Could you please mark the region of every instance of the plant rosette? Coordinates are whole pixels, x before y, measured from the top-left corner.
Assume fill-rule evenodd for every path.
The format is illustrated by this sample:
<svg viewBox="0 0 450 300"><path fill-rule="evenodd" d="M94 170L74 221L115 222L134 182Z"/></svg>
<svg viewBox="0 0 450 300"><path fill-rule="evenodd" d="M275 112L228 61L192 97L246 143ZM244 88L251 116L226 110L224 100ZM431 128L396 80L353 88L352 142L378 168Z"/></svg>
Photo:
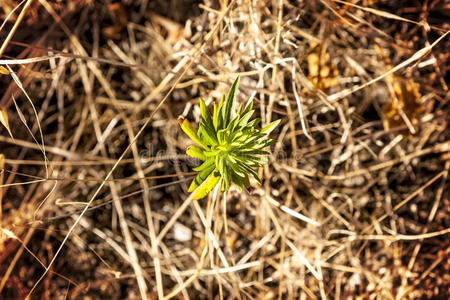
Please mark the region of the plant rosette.
<svg viewBox="0 0 450 300"><path fill-rule="evenodd" d="M250 187L249 175L253 176L257 182L261 184L256 169L267 163L267 157L270 153L263 149L275 143L275 140L267 138L281 120L274 121L261 129L256 128L261 119L257 118L250 120L254 113L253 106L253 101L249 101L244 108L242 103L233 119L232 114L236 92L239 84L239 75L234 82L227 96L223 95L219 105L214 104L212 117L204 102L200 97L201 121L197 130L187 119L180 116L178 120L182 129L197 145L190 145L185 152L191 157L202 160L203 164L193 169L199 172L190 185L189 192L196 191L193 197L194 201L203 198L221 182L221 191L227 191L234 182L240 191L244 187Z"/></svg>

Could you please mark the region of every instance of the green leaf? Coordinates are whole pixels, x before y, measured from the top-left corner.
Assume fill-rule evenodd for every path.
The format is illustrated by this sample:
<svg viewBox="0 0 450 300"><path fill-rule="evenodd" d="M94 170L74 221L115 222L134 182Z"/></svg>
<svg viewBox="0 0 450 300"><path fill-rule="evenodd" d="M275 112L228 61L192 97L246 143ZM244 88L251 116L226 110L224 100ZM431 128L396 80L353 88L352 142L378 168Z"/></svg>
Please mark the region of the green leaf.
<svg viewBox="0 0 450 300"><path fill-rule="evenodd" d="M205 181L208 176L212 173L215 168L215 166L213 163L211 166L201 172L195 177L190 186L188 192L192 192L193 191Z"/></svg>
<svg viewBox="0 0 450 300"><path fill-rule="evenodd" d="M270 152L262 150L254 149L256 150L242 150L238 152L237 153L241 155L270 155Z"/></svg>
<svg viewBox="0 0 450 300"><path fill-rule="evenodd" d="M205 149L195 146L188 147L186 153L191 156L205 161L193 170L200 171L191 184L189 191L195 191L192 199L199 199L205 196L221 182L220 187L222 191L227 190L234 183L240 191L245 186L249 188L250 184L249 176L253 176L260 185L262 180L258 177L257 169L267 163L270 152L262 150L276 141L267 137L280 123L280 119L269 124L262 129L256 127L262 119L256 118L251 120L253 113L253 101L248 101L246 105L240 104L236 116L232 119L235 98L240 79L238 75L227 95L223 95L218 105L214 104L212 117L203 99L199 99L201 115L201 121L198 127L198 131L185 120L181 118L180 123L183 130L199 145Z"/></svg>
<svg viewBox="0 0 450 300"><path fill-rule="evenodd" d="M264 148L268 146L272 145L276 143L276 140L270 139L262 141L259 145L258 143L258 148Z"/></svg>
<svg viewBox="0 0 450 300"><path fill-rule="evenodd" d="M213 109L213 123L215 130L217 130L218 116L218 108L216 104L214 102Z"/></svg>
<svg viewBox="0 0 450 300"><path fill-rule="evenodd" d="M219 154L221 150L220 149L216 149L216 150L205 151L204 153L206 157L215 157L219 155L217 154Z"/></svg>
<svg viewBox="0 0 450 300"><path fill-rule="evenodd" d="M218 107L216 112L217 112L214 116L214 122L216 131L217 131L224 128L223 123L223 107L225 96L226 95L222 95L221 100Z"/></svg>
<svg viewBox="0 0 450 300"><path fill-rule="evenodd" d="M236 155L238 154L234 155L234 158L239 161L238 165L242 167L249 166L250 168L253 167L258 167L262 165L267 161L265 157L256 157L249 155ZM244 171L246 170L244 167Z"/></svg>
<svg viewBox="0 0 450 300"><path fill-rule="evenodd" d="M246 175L243 181L245 187L248 188L250 187L250 183L248 175L247 177Z"/></svg>
<svg viewBox="0 0 450 300"><path fill-rule="evenodd" d="M190 145L186 151L186 154L194 158L196 158L205 161L206 159L206 155L205 157L204 150L198 146L192 145L191 146Z"/></svg>
<svg viewBox="0 0 450 300"><path fill-rule="evenodd" d="M199 145L208 150L209 148L198 136L194 127L190 124L188 120L180 116L178 119L179 122L183 131L195 142Z"/></svg>
<svg viewBox="0 0 450 300"><path fill-rule="evenodd" d="M222 177L223 177L225 184L225 189L223 190L228 190L230 186L231 182L231 172L229 170L227 165L225 164L223 169L224 173Z"/></svg>
<svg viewBox="0 0 450 300"><path fill-rule="evenodd" d="M242 142L244 143L240 146L236 148L238 149L254 149L253 147L258 144L258 140L265 135L256 134L251 137L245 136L240 137L238 140L238 142Z"/></svg>
<svg viewBox="0 0 450 300"><path fill-rule="evenodd" d="M200 137L206 144L211 146L219 144L218 143L217 138L215 134L211 129L207 127L203 121L202 123L200 123L199 133Z"/></svg>
<svg viewBox="0 0 450 300"><path fill-rule="evenodd" d="M256 118L254 119L248 123L246 127L247 127L253 128L261 122L261 119L260 118Z"/></svg>
<svg viewBox="0 0 450 300"><path fill-rule="evenodd" d="M235 130L238 128L236 128L239 123L239 118L234 118L229 124L227 128L228 133L227 136L227 141L229 144L232 140L235 133L239 132L239 130Z"/></svg>
<svg viewBox="0 0 450 300"><path fill-rule="evenodd" d="M242 102L239 106L237 113L237 115L241 115L242 109L243 109L243 105Z"/></svg>
<svg viewBox="0 0 450 300"><path fill-rule="evenodd" d="M280 122L282 120L280 119L278 120L277 120L273 122L272 122L263 128L262 128L260 132L263 133L267 134L267 135L271 133L276 127Z"/></svg>
<svg viewBox="0 0 450 300"><path fill-rule="evenodd" d="M208 168L209 168L214 165L214 158L211 158L207 160L199 166L195 168L192 169L195 171L202 171Z"/></svg>
<svg viewBox="0 0 450 300"><path fill-rule="evenodd" d="M235 95L237 87L238 87L240 79L240 76L237 76L228 94L227 98L225 102L225 109L223 112L224 127L227 127L230 121L231 116L231 112L234 102Z"/></svg>
<svg viewBox="0 0 450 300"><path fill-rule="evenodd" d="M243 135L243 132L240 130L235 130L229 137L230 145L231 143L232 147L235 147L240 145L240 143L237 143L236 140Z"/></svg>
<svg viewBox="0 0 450 300"><path fill-rule="evenodd" d="M217 166L218 170L222 177L225 177L226 175L226 171L224 159L223 157L219 157L218 164Z"/></svg>
<svg viewBox="0 0 450 300"><path fill-rule="evenodd" d="M226 129L222 129L218 131L217 136L219 144L223 144L225 140L225 137Z"/></svg>
<svg viewBox="0 0 450 300"><path fill-rule="evenodd" d="M245 176L243 177L238 176L234 173L232 173L231 178L232 180L236 185L240 192L241 191L242 191L244 184L245 178L246 178Z"/></svg>
<svg viewBox="0 0 450 300"><path fill-rule="evenodd" d="M245 177L246 175L245 169L244 169L236 162L234 162L230 161L230 164L233 171L233 174L237 175L239 177Z"/></svg>
<svg viewBox="0 0 450 300"><path fill-rule="evenodd" d="M223 94L219 103L218 107L218 111L221 111L223 104L225 100L225 95Z"/></svg>
<svg viewBox="0 0 450 300"><path fill-rule="evenodd" d="M197 200L202 198L206 196L209 192L213 190L217 184L218 184L221 177L219 173L217 172L212 172L209 176L199 187L193 196L192 200Z"/></svg>
<svg viewBox="0 0 450 300"><path fill-rule="evenodd" d="M244 164L243 166L246 170L247 171L251 174L252 174L252 175L258 183L259 184L261 185L262 184L261 180L258 176L256 171Z"/></svg>
<svg viewBox="0 0 450 300"><path fill-rule="evenodd" d="M248 122L252 115L253 115L254 111L255 110L250 110L242 116L239 121L239 127L241 128L247 125Z"/></svg>
<svg viewBox="0 0 450 300"><path fill-rule="evenodd" d="M200 103L200 108L202 117L209 131L210 129L213 133L215 128L214 127L213 121L211 117L210 113L207 109L206 105L202 98L199 99Z"/></svg>
<svg viewBox="0 0 450 300"><path fill-rule="evenodd" d="M245 114L253 108L253 100L252 100L248 102L245 107L244 112L243 110L242 114Z"/></svg>

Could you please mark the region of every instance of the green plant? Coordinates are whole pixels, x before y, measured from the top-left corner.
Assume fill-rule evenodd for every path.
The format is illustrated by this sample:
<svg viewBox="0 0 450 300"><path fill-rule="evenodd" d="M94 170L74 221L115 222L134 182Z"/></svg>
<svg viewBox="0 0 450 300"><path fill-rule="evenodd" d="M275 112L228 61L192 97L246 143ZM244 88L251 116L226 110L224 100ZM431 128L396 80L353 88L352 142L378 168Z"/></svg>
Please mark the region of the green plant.
<svg viewBox="0 0 450 300"><path fill-rule="evenodd" d="M219 105L214 104L213 117L209 112L203 100L200 98L201 121L197 131L184 117L178 117L182 129L197 145L189 146L186 152L189 156L205 161L200 166L193 169L200 172L195 178L189 188L189 193L199 187L193 196L194 200L205 197L221 180L221 191L227 191L233 182L241 191L244 186L249 187L249 175L252 175L260 185L262 183L255 169L266 163L269 152L262 150L266 147L273 144L275 140L267 138L271 131L279 124L280 120L275 121L260 129L255 128L260 121L259 117L250 121L254 112L253 107L253 101L248 102L244 109L241 104L233 120L232 113L235 95L239 82L239 75L234 82L227 96L223 95Z"/></svg>

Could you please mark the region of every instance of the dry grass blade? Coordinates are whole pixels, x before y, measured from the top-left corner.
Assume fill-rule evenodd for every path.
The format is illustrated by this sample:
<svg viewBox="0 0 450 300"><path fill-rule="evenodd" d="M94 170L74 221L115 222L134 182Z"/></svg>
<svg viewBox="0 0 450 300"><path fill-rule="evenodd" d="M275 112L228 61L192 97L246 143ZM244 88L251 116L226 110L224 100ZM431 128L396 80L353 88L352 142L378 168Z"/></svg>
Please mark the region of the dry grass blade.
<svg viewBox="0 0 450 300"><path fill-rule="evenodd" d="M4 155L2 154L0 154L0 226L2 226L3 214L3 189L4 173L5 173L4 168Z"/></svg>
<svg viewBox="0 0 450 300"><path fill-rule="evenodd" d="M3 42L0 48L0 57L2 56L6 49L9 43L20 24L25 15L33 0L27 0L27 3L25 4L14 25L9 32L6 38ZM6 17L4 23L8 18L9 17ZM0 32L3 25L3 23L1 27L0 28ZM16 7L18 7L22 4L20 4Z"/></svg>
<svg viewBox="0 0 450 300"><path fill-rule="evenodd" d="M432 44L425 47L414 53L411 57L399 64L394 67L387 72L371 80L366 83L340 92L332 95L328 96L328 101L332 102L337 101L346 97L355 92L367 87L384 78L411 64L416 61L422 59L431 52L432 48L436 45L448 35L450 31L447 31L436 40Z"/></svg>
<svg viewBox="0 0 450 300"><path fill-rule="evenodd" d="M1 66L0 67L0 74L7 75L10 73L5 67Z"/></svg>
<svg viewBox="0 0 450 300"><path fill-rule="evenodd" d="M21 2L14 7L15 8L11 10L3 21L1 25L0 26L0 30L1 32L7 22L11 17L16 10L20 8L21 5L26 1L28 0L22 0Z"/></svg>
<svg viewBox="0 0 450 300"><path fill-rule="evenodd" d="M106 176L104 180L97 189L91 198L87 203L85 207L81 213L68 232L54 256L46 268L46 270L42 276L37 281L28 295L28 297L30 296L37 285L44 277L47 273L49 269L55 261L62 248L68 239L70 235L78 224L86 212L89 207L95 199L98 194L103 187L106 182L111 176L117 166L127 153L131 147L136 141L153 118L153 117L168 97L173 90L176 85L181 79L184 74L188 68L186 68L184 72L180 75L164 98L163 98L155 109L147 119L143 126L142 126L133 139L127 147L122 153ZM223 14L224 17L227 12L233 6L235 1L230 2L229 8ZM216 31L220 23L219 21L214 29ZM44 3L47 1L40 0ZM196 51L198 56L199 51Z"/></svg>
<svg viewBox="0 0 450 300"><path fill-rule="evenodd" d="M23 123L26 127L33 139L39 147L44 157L46 173L47 178L49 175L48 167L47 163L48 161L46 153L45 146L44 138L40 120L36 109L31 99L28 95L23 86L19 78L9 66L6 66L10 72L10 74L14 81L26 97L32 107L39 131L41 140L41 143L38 142L34 136L33 132L31 130L28 126L26 121L20 109L17 105L13 95L13 100L20 118Z"/></svg>
<svg viewBox="0 0 450 300"><path fill-rule="evenodd" d="M14 139L9 125L9 121L7 112L4 110L0 110L0 122L7 130L12 139Z"/></svg>
<svg viewBox="0 0 450 300"><path fill-rule="evenodd" d="M0 298L99 299L347 299L418 299L449 298L447 284L450 202L447 196L450 159L448 72L448 27L444 1L430 1L424 4L409 1L269 0L198 1L194 0L117 1L108 4L87 0L52 1L4 0L0 2L0 70L2 98L0 102L0 274ZM206 199L193 200L188 188L200 163L185 153L192 143L178 126L177 116L185 116L196 130L207 109L211 114L238 74L241 78L233 112L251 100L256 129L278 119L282 120L269 136L275 143L267 148L267 163L255 171L263 182L249 181L249 187L241 191L232 185L222 196L217 190ZM249 171L236 168L231 159L219 165L224 174L233 169L229 182L236 182ZM252 133L235 133L251 145ZM200 128L199 139L208 139Z"/></svg>

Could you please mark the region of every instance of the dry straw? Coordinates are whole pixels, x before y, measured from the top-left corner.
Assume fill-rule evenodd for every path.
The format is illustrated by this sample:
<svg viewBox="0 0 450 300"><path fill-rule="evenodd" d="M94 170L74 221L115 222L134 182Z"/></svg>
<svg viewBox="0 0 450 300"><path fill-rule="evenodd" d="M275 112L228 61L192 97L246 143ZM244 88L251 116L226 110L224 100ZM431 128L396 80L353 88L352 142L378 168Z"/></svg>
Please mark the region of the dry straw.
<svg viewBox="0 0 450 300"><path fill-rule="evenodd" d="M247 0L206 2L198 6L191 1L125 1L104 5L96 1L69 1L65 4L38 0L11 5L12 1L2 1L1 50L0 148L1 264L0 298L50 297L76 299L84 296L153 299L183 298L188 299L338 299L350 297L395 299L445 296L448 279L448 172L449 168L448 93L445 71L448 27L438 12L443 7L435 0L427 8L382 1L355 4L344 1L261 1ZM252 177L262 182L231 180L222 166L216 189L199 201L193 201L200 187L188 188L197 174L191 170L199 165L184 153L193 143L178 126L178 114L195 125L206 121L205 112L219 102L239 75L240 87L233 100L244 109L249 98L256 117L272 130L273 146L265 164L252 164Z"/></svg>

